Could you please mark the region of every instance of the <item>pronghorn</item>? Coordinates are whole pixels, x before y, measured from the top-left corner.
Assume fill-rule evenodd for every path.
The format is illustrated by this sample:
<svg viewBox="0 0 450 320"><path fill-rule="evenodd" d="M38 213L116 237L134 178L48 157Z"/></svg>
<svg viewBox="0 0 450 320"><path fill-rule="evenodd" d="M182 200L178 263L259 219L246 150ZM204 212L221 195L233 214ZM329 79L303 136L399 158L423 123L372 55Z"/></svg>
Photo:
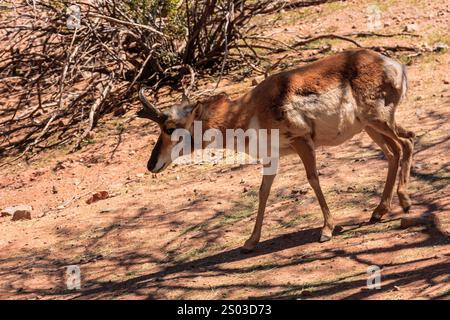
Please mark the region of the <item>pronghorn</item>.
<svg viewBox="0 0 450 320"><path fill-rule="evenodd" d="M292 70L278 73L267 78L246 94L235 100L231 100L225 93L196 103L190 103L187 99L162 113L148 101L141 90L140 99L144 107L139 113L140 117L151 119L159 124L161 132L147 165L148 169L153 173L162 172L171 162L171 150L175 142L171 141L171 133L177 128L191 129L194 120L202 121L204 129L215 128L222 130L226 128L241 128L245 130L250 127L279 129L280 145L280 154L297 153L302 160L308 181L314 191L320 205L324 220L320 238L321 242L331 239L335 225L320 186L316 163L315 149L319 146L334 146L342 143L364 130L383 151L388 161L388 169L386 181L379 205L373 211L370 222L378 222L391 208L391 202L398 171L400 170L397 192L401 206L406 213L412 204L406 191L412 159L414 133L403 129L395 120L395 112L399 103L406 94L407 82L405 66L383 55L367 49L357 49L342 52ZM243 246L243 251L250 251L256 246L260 239L264 213L267 200L275 175L263 175L259 193L259 205L254 228L250 237Z"/></svg>

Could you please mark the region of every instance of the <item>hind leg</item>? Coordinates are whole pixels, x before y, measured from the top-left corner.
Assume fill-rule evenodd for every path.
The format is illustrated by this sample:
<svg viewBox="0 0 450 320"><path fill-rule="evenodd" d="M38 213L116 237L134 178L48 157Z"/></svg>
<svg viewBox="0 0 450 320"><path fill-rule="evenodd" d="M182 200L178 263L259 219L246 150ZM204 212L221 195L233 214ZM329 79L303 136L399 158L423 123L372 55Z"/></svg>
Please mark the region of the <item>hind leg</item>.
<svg viewBox="0 0 450 320"><path fill-rule="evenodd" d="M414 134L404 129L400 126L396 125L394 121L389 122L381 120L373 120L369 122L369 126L376 130L378 132L388 137L398 144L401 148L402 154L403 154L401 162L402 166L400 174L398 193L400 203L404 211L407 212L411 205L411 201L408 195L405 191L406 186L409 178L410 168L412 160L412 156L413 146L412 141Z"/></svg>
<svg viewBox="0 0 450 320"><path fill-rule="evenodd" d="M399 167L399 162L400 158L401 150L400 146L394 141L388 137L382 134L370 127L366 127L365 130L372 139L382 150L386 157L388 161L388 171L386 180L380 203L377 207L373 212L370 221L372 222L376 222L380 221L382 216L390 211L394 188Z"/></svg>
<svg viewBox="0 0 450 320"><path fill-rule="evenodd" d="M397 124L396 129L398 136L403 139L404 143L402 145L403 156L401 162L401 166L399 178L399 182L397 192L401 207L402 207L404 212L408 212L411 206L411 201L409 196L406 190L409 179L413 153L414 141L415 134L414 133L403 128Z"/></svg>

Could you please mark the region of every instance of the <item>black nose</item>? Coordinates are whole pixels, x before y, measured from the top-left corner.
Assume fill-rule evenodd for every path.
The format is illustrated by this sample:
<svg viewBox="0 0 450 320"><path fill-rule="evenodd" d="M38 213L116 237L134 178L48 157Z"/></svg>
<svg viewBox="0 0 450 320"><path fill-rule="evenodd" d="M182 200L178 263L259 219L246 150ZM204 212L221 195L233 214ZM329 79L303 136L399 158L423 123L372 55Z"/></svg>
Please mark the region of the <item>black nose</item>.
<svg viewBox="0 0 450 320"><path fill-rule="evenodd" d="M147 169L152 172L153 172L154 169L157 163L160 151L162 145L162 141L161 138L159 138L153 150L150 158L147 164Z"/></svg>

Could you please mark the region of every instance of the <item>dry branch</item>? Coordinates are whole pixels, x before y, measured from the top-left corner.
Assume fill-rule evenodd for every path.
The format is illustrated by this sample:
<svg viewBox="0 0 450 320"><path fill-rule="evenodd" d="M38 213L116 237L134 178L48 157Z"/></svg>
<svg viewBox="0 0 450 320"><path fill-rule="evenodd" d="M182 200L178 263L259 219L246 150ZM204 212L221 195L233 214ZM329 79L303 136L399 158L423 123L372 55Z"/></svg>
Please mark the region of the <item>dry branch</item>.
<svg viewBox="0 0 450 320"><path fill-rule="evenodd" d="M113 87L113 79L111 76L111 78L106 85L101 94L97 99L92 105L89 114L89 121L88 126L78 140L75 146L72 151L74 151L80 148L82 142L88 135L94 127L95 120L98 115L99 109L103 103L104 103Z"/></svg>
<svg viewBox="0 0 450 320"><path fill-rule="evenodd" d="M337 39L345 41L350 42L356 46L358 47L362 47L358 42L348 37L335 34L324 34L312 37L311 37L307 39L301 40L293 44L292 47L297 48L316 41L323 39Z"/></svg>
<svg viewBox="0 0 450 320"><path fill-rule="evenodd" d="M299 52L306 49L306 45L322 39L337 39L361 46L355 39L363 37L391 37L396 35L361 32L341 35L329 34L302 37L292 44L261 35L257 26L252 23L253 16L296 8L317 5L328 1L263 0L259 1L233 0L183 0L176 7L168 6L173 1L135 1L103 0L79 1L81 19L78 28L68 28L67 1L10 1L4 1L0 31L0 40L4 45L0 47L0 156L12 155L21 157L34 150L70 143L75 150L81 147L85 139L104 115L134 97L139 87L144 84L156 92L165 84L176 90L182 90L187 95L192 92L199 74L206 73L216 75L219 80L230 70L247 65L251 72L267 75L275 69L280 67L288 52ZM422 48L397 46L393 47L372 47L376 50L405 51L421 54ZM312 55L302 58L297 61L313 61L329 49L319 50ZM282 57L272 61L271 53L283 53ZM417 36L402 32L401 36Z"/></svg>

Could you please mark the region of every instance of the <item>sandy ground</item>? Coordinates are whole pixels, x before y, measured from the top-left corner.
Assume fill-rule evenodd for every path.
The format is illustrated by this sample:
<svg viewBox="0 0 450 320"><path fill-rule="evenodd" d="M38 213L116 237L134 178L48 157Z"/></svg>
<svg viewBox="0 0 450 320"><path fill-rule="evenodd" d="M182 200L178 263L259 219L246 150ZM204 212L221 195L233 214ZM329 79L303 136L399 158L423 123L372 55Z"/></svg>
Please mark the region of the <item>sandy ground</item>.
<svg viewBox="0 0 450 320"><path fill-rule="evenodd" d="M9 217L0 218L0 299L146 299L295 298L312 299L448 299L450 295L450 251L449 168L450 58L448 52L426 54L413 60L408 69L410 84L408 99L398 108L397 121L417 134L410 187L413 204L410 215L435 213L443 224L441 229L422 227L400 229L400 220L403 214L395 197L392 212L377 224L366 224L378 202L387 171L387 163L377 146L363 132L339 147L321 148L317 151L321 183L331 211L342 230L330 242L318 243L322 217L319 206L308 184L300 160L294 156L283 158L268 204L261 242L253 253L243 254L238 250L252 230L260 177L260 165L231 166L223 164L183 165L173 166L156 176L146 172L146 163L158 133L156 125L140 119L131 119L139 104L125 115L102 124L97 129L92 143L76 154L67 154L66 150L53 150L39 155L28 162L18 162L0 170L0 208L17 204L33 205L33 220L12 222ZM405 25L415 22L420 39L405 37L359 39L363 45L387 44L448 43L450 5L444 2L426 1L374 1L382 13L382 25L377 32L401 32ZM367 5L362 0L323 5L318 8L287 11L280 17L265 17L266 21L281 19L266 33L284 40L291 35L331 32L343 33L367 30ZM252 77L239 81L230 75L221 84L220 89L236 96L250 88ZM66 268L69 264L79 266L81 273L81 290L69 291L66 286ZM381 289L369 290L366 285L369 266L379 266L381 274ZM85 203L92 193L107 190L112 197L92 204ZM338 47L349 47L350 43L333 42Z"/></svg>

